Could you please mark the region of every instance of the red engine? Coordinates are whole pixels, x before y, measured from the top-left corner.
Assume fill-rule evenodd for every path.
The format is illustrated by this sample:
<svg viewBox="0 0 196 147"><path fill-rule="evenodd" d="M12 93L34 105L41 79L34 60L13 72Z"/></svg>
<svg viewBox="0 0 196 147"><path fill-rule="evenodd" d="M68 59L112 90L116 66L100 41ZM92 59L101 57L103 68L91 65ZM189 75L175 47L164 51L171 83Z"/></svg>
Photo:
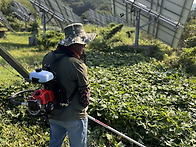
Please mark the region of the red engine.
<svg viewBox="0 0 196 147"><path fill-rule="evenodd" d="M48 90L44 88L45 89L39 89L33 92L33 93L28 101L28 109L30 113L30 114L35 115L42 114L40 115L50 114L51 112L54 108L55 102L54 100L55 98L52 90ZM29 78L32 82L41 84L45 84L50 81L54 79L54 77L53 73L45 70L40 69L42 68L37 68L35 71L31 72Z"/></svg>
<svg viewBox="0 0 196 147"><path fill-rule="evenodd" d="M53 92L51 90L43 89L39 89L35 91L34 91L31 97L28 101L28 109L30 113L30 114L35 115L37 115L41 113L42 114L50 114L51 112L54 108L55 101L54 100L55 98Z"/></svg>
<svg viewBox="0 0 196 147"><path fill-rule="evenodd" d="M37 100L41 100L41 105L44 105L50 102L54 102L54 97L55 99L53 92L51 90L43 89L39 89L35 91L32 95L31 101L32 100L36 99Z"/></svg>

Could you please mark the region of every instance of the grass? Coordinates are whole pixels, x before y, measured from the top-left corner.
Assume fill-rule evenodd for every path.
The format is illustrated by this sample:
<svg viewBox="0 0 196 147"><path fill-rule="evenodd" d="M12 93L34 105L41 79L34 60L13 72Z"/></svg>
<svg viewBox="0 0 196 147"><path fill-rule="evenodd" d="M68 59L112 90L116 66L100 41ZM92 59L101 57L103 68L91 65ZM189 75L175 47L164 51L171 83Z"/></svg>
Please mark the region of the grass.
<svg viewBox="0 0 196 147"><path fill-rule="evenodd" d="M0 38L0 43L9 53L12 56L29 72L33 70L37 67L40 67L43 56L45 55L47 51L45 52L39 52L35 46L29 46L28 43L28 39L31 35L30 33L26 32L14 32L16 33L11 32L7 32L5 38ZM13 84L18 81L21 82L22 79L18 76L20 74L12 67L1 57L0 58L0 71L1 79L0 77L1 83Z"/></svg>

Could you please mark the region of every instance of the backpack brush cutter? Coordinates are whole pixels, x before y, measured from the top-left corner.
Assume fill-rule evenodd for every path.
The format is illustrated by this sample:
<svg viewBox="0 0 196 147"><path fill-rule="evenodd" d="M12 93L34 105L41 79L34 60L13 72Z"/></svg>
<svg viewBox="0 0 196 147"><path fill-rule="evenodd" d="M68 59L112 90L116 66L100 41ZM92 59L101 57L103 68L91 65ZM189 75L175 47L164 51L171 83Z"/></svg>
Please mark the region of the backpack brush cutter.
<svg viewBox="0 0 196 147"><path fill-rule="evenodd" d="M54 105L56 104L54 95L53 91L47 88L47 83L53 80L54 80L54 76L52 72L46 71L39 68L34 71L30 73L30 75L29 79L34 83L43 84L44 86L44 88L40 88L36 90L28 90L20 91L12 95L10 99L11 102L17 105L23 105L28 107L28 110L31 115L36 116L47 116L47 114L51 114L52 110L54 109ZM23 102L19 101L20 98L23 97ZM28 93L28 96L25 95ZM30 92L30 97L29 95Z"/></svg>

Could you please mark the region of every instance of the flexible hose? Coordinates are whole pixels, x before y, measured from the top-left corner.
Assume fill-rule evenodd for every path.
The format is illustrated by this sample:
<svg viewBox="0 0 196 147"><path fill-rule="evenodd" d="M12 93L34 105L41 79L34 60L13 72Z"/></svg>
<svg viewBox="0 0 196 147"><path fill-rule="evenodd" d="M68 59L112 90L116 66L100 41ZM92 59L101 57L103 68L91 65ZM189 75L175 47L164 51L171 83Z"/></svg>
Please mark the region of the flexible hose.
<svg viewBox="0 0 196 147"><path fill-rule="evenodd" d="M33 92L36 90L23 90L25 91L20 91L14 94L10 97L10 102L16 105L27 105L27 103L25 102L21 102L13 100L15 99L17 95L28 92Z"/></svg>

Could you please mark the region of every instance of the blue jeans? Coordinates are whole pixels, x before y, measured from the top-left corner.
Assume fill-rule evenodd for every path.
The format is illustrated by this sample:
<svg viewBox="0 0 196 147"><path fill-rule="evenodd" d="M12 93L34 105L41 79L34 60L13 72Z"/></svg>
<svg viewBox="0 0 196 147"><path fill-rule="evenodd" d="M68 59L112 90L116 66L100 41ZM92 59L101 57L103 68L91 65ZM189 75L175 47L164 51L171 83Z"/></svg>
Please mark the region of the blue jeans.
<svg viewBox="0 0 196 147"><path fill-rule="evenodd" d="M49 147L61 147L62 144L65 138L67 133L69 138L70 147L86 147L87 145L87 134L88 118L86 117L85 119L75 120L77 121L66 122L54 120L50 119L50 142Z"/></svg>

